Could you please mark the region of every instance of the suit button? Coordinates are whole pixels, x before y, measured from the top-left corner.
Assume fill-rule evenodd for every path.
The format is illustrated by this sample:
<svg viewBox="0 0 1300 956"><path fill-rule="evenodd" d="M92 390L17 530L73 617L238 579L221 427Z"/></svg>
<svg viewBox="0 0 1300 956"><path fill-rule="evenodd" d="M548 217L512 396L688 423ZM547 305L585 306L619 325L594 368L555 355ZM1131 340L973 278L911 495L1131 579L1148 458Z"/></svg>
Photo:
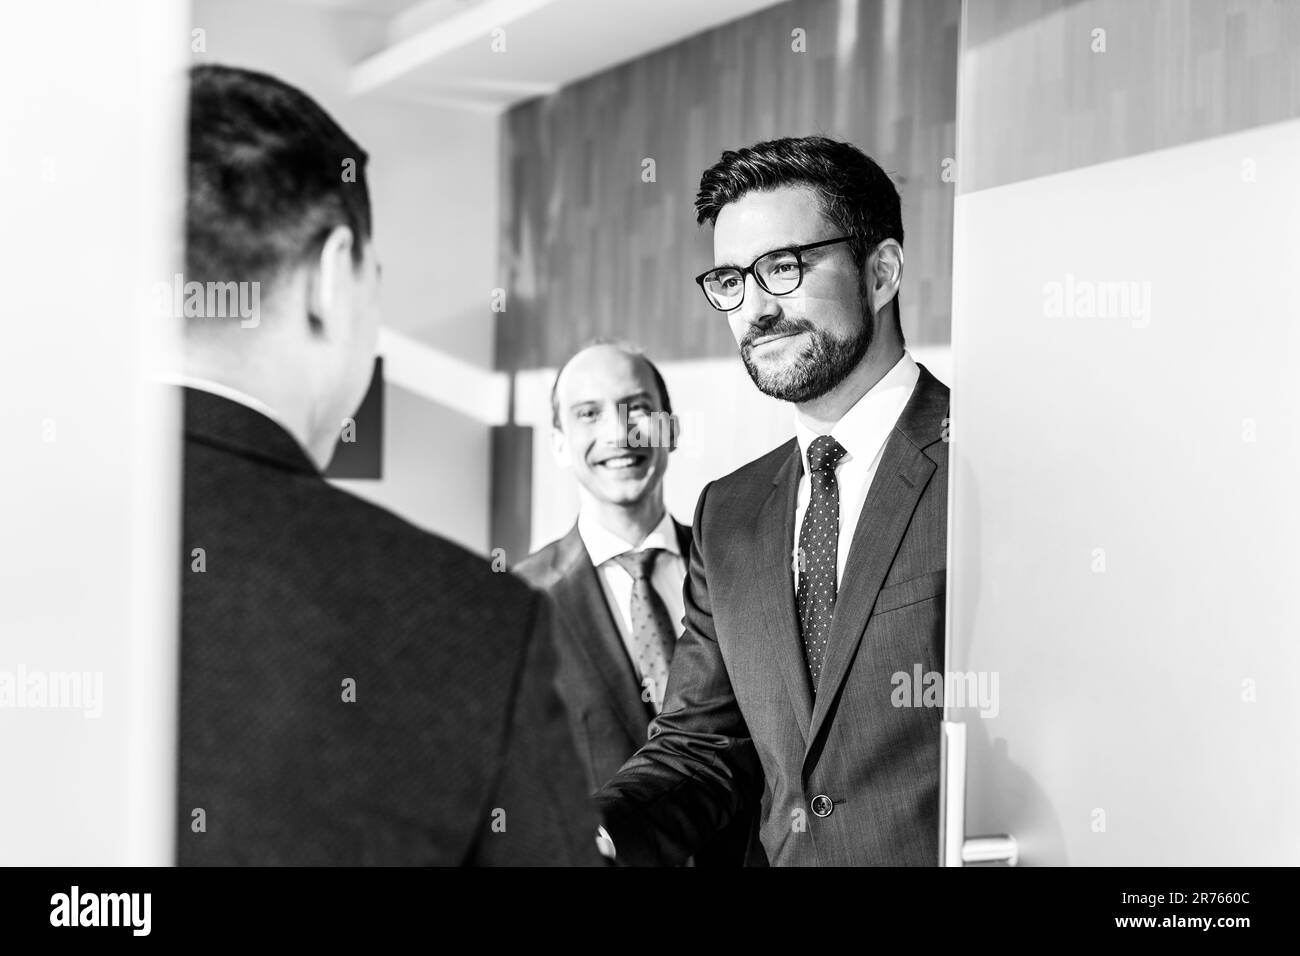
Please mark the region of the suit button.
<svg viewBox="0 0 1300 956"><path fill-rule="evenodd" d="M823 794L815 796L811 802L811 809L814 815L820 818L824 818L830 815L833 809L834 804L830 797Z"/></svg>

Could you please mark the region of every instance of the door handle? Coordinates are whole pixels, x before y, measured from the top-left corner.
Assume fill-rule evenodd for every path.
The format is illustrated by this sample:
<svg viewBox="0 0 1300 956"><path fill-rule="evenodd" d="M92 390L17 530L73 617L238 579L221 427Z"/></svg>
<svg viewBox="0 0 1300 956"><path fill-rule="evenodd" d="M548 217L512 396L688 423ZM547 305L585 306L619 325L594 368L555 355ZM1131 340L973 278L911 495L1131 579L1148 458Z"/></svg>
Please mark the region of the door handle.
<svg viewBox="0 0 1300 956"><path fill-rule="evenodd" d="M1004 863L1009 866L1016 866L1019 861L1018 848L1015 838L1007 834L965 838L966 781L966 723L941 721L941 767L939 828L940 866L959 867L971 863Z"/></svg>

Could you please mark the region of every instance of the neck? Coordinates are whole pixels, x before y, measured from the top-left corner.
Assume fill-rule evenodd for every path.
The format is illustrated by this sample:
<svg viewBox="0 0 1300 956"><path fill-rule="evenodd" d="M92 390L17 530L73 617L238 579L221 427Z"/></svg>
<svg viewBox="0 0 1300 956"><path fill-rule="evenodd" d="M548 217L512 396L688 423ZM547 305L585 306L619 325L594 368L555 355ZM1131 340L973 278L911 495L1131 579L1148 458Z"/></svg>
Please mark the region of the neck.
<svg viewBox="0 0 1300 956"><path fill-rule="evenodd" d="M819 434L827 434L841 418L896 365L905 352L900 337L891 333L878 336L859 363L841 383L821 397L796 405L796 413L800 421Z"/></svg>
<svg viewBox="0 0 1300 956"><path fill-rule="evenodd" d="M636 502L625 505L599 501L584 491L582 506L601 527L633 545L639 545L661 522L665 513L661 492L657 490Z"/></svg>

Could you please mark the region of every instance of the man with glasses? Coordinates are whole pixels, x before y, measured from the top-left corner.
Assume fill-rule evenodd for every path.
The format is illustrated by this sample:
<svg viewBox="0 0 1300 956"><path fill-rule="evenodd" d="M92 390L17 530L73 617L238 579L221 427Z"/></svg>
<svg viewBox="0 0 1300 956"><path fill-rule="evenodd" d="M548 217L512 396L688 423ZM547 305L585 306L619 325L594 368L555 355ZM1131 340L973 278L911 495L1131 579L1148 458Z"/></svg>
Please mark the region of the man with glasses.
<svg viewBox="0 0 1300 956"><path fill-rule="evenodd" d="M758 805L761 844L772 865L934 865L937 861L940 699L918 706L898 689L916 674L943 673L948 390L905 352L899 317L903 233L898 192L879 166L851 144L811 137L779 140L725 153L703 176L696 202L698 221L714 225L714 267L696 278L711 307L725 314L746 368L759 390L795 406L795 438L704 489L697 506L684 600L686 629L678 642L662 711L650 727L650 740L597 795L605 821L602 843L607 854L628 865L675 864L737 816Z"/></svg>

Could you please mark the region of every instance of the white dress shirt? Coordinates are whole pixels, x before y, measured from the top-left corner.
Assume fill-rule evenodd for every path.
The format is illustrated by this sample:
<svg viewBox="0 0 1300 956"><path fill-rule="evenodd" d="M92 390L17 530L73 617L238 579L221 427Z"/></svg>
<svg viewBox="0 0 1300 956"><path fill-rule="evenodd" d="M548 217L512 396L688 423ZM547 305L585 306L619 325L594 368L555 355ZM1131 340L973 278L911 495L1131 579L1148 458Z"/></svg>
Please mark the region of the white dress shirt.
<svg viewBox="0 0 1300 956"><path fill-rule="evenodd" d="M578 530L601 582L607 603L618 626L630 659L635 661L636 657L631 642L631 601L633 582L632 575L612 558L626 552L657 548L667 551L656 558L650 582L665 604L679 638L683 629L682 622L684 616L683 587L686 571L684 557L681 553L672 516L667 512L652 532L641 543L630 543L601 526L583 508L578 517Z"/></svg>
<svg viewBox="0 0 1300 956"><path fill-rule="evenodd" d="M835 471L839 494L839 524L836 568L837 588L841 580L861 512L877 470L886 443L919 379L919 368L907 351L884 377L854 404L828 432L847 452L837 464ZM810 443L819 435L796 416L795 427L803 468L798 488L795 519L794 549L791 559L795 588L798 587L799 571L797 561L799 534L810 495L810 483L807 452Z"/></svg>

